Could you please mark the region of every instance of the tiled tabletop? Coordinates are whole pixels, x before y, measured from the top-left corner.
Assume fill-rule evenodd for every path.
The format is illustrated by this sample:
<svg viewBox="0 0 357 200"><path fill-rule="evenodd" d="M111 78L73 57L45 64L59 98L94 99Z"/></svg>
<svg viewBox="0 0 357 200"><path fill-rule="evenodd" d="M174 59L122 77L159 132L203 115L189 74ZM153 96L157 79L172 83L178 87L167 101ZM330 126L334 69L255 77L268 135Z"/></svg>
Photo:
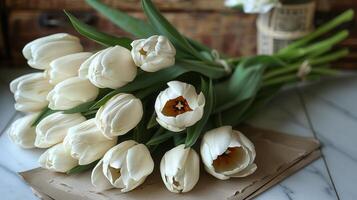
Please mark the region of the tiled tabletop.
<svg viewBox="0 0 357 200"><path fill-rule="evenodd" d="M260 200L351 200L357 199L357 73L351 73L345 75L315 83L302 86L293 87L282 92L274 98L272 102L248 121L255 126L266 128L301 136L314 137L320 140L322 144L322 157L280 183L256 198ZM18 200L22 199L31 200L36 198L26 184L17 176L17 172L27 170L38 166L37 160L42 150L23 150L10 142L8 136L4 133L11 121L21 115L13 109L14 100L8 88L8 83L17 73L6 70L0 70L0 108L1 112L0 127L1 132L0 139L0 192L2 200Z"/></svg>

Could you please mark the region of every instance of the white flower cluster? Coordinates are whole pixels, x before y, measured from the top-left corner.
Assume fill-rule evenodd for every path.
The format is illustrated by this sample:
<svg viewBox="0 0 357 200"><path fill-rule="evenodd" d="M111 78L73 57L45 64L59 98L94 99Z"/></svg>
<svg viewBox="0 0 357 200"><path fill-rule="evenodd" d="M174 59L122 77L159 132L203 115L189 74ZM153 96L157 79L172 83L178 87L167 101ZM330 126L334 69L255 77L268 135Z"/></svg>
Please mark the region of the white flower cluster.
<svg viewBox="0 0 357 200"><path fill-rule="evenodd" d="M163 36L153 36L148 38L132 41L132 51L120 46L110 47L93 54L89 52L84 52L78 38L69 34L59 33L35 40L24 47L23 53L30 66L44 71L28 74L20 77L11 82L10 87L15 96L16 103L14 108L27 114L13 123L8 132L13 142L24 148L48 148L41 156L39 160L41 167L58 172L67 172L79 165L87 165L98 161L91 175L92 184L100 190L104 190L112 188L120 188L122 192L127 192L139 186L154 169L154 162L148 147L133 140L128 140L118 143L118 137L126 134L135 128L142 119L144 110L141 100L132 94L120 93L110 98L95 114L94 118L88 119L79 113L69 114L62 111L96 100L101 88L117 89L133 81L138 73L138 67L142 70L148 72L155 72L174 65L176 50L169 40ZM255 155L254 145L241 133L227 126L211 130L204 135L201 145L201 157L207 172L220 179L227 179L231 177L244 177L254 172L257 168L254 163ZM167 83L168 88L159 93L155 102L156 121L164 128L178 134L197 123L203 117L206 100L203 93L197 93L194 86L180 81L171 81ZM175 193L188 192L195 186L199 178L200 160L199 156L193 148L187 148L182 144L166 152L161 161L160 166L161 176L168 190ZM34 128L33 125L40 112L47 107L57 112L44 117Z"/></svg>

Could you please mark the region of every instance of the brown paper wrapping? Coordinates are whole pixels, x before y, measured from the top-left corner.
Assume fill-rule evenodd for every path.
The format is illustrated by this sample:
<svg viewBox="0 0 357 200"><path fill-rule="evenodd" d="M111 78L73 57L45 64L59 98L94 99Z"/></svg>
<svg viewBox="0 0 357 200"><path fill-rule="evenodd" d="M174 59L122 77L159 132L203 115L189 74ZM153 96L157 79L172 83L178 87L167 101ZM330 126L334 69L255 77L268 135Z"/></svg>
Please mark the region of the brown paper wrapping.
<svg viewBox="0 0 357 200"><path fill-rule="evenodd" d="M196 200L202 199L209 200L225 199L236 200L251 199L274 185L299 169L316 159L320 156L319 146L319 142L312 138L304 138L246 126L239 129L248 136L255 145L257 154L256 161L258 169L255 173L247 177L232 179L224 181L218 180L208 174L202 169L200 179L195 188L190 192L183 194L175 194L168 191L163 184L157 167L152 175L148 177L144 184L131 192L127 193L122 193L117 189L110 190L102 192L98 192L90 183L90 172L69 176L62 174L52 172L39 168L20 173L23 178L34 190L36 195L45 200L53 199L58 200L108 200L112 199L133 200L155 199L160 200L173 199Z"/></svg>

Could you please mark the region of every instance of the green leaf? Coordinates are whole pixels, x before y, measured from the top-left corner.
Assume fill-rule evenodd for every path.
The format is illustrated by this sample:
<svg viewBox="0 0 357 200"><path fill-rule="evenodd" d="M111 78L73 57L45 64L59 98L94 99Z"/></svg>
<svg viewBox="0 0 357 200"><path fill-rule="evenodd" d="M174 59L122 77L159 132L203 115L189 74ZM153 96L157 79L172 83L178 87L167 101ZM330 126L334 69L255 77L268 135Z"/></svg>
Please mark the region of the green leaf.
<svg viewBox="0 0 357 200"><path fill-rule="evenodd" d="M265 89L261 91L253 98L248 99L229 109L221 113L222 119L221 117L222 123L222 125L225 125L236 126L243 122L249 117L270 101L275 94L279 91L281 87L279 86L277 87L273 87Z"/></svg>
<svg viewBox="0 0 357 200"><path fill-rule="evenodd" d="M188 69L186 70L197 72L208 77L212 79L218 79L223 77L227 75L227 73L224 69L223 66L214 66L200 61L186 60L178 60L177 63L183 68Z"/></svg>
<svg viewBox="0 0 357 200"><path fill-rule="evenodd" d="M131 45L130 45L132 41L131 39L125 37L121 37L119 38L115 36L99 31L93 27L83 23L70 13L65 11L64 11L70 20L74 28L82 35L92 40L105 46L112 46L119 45L130 50L131 50Z"/></svg>
<svg viewBox="0 0 357 200"><path fill-rule="evenodd" d="M146 144L148 146L152 146L160 144L168 140L174 136L178 134L181 134L179 133L173 132L166 130L160 130L163 128L160 128L159 131L160 131L159 134L155 134Z"/></svg>
<svg viewBox="0 0 357 200"><path fill-rule="evenodd" d="M138 37L143 38L149 37L153 35L158 34L157 33L150 25L145 22L141 20L131 16L119 10L114 9L102 3L101 1L97 0L86 0L86 2L100 13L106 17L112 22L124 30Z"/></svg>
<svg viewBox="0 0 357 200"><path fill-rule="evenodd" d="M88 170L94 168L99 161L95 161L87 165L79 165L73 168L66 172L66 174L70 175L75 174L76 174L87 171Z"/></svg>
<svg viewBox="0 0 357 200"><path fill-rule="evenodd" d="M126 13L121 11L117 9L114 9L102 3L101 1L97 0L86 0L86 2L100 13L110 20L113 23L125 31L130 33L137 37L142 38L146 38L159 33L153 29L153 27L144 21L140 19L131 16ZM186 37L186 38L191 45L200 51L206 51L211 52L211 49L197 41L194 40Z"/></svg>
<svg viewBox="0 0 357 200"><path fill-rule="evenodd" d="M245 100L253 97L259 89L261 84L262 76L264 72L267 67L277 65L276 61L270 59L266 56L258 56L244 59L237 67L231 77L227 81L217 84L215 87L217 103L213 113L223 112L221 111L228 109L233 106L236 105Z"/></svg>
<svg viewBox="0 0 357 200"><path fill-rule="evenodd" d="M94 104L91 108L92 109L97 109L101 106L105 104L109 99L119 93L126 92L133 92L137 90L143 89L159 83L165 83L173 79L174 79L188 71L180 66L176 65L153 73L142 73L137 76L134 80L134 81L124 86L109 93L101 99Z"/></svg>
<svg viewBox="0 0 357 200"><path fill-rule="evenodd" d="M161 14L155 7L151 0L141 0L143 9L151 24L156 30L159 34L166 36L174 45L176 47L183 51L185 51L202 60L206 60L205 59L197 50L193 48L189 42L175 29L173 25L170 24L166 18L161 15Z"/></svg>
<svg viewBox="0 0 357 200"><path fill-rule="evenodd" d="M71 109L65 110L63 112L64 114L68 114L81 113L86 112L90 110L91 106L93 106L95 102L93 101L89 102L87 102L79 105Z"/></svg>
<svg viewBox="0 0 357 200"><path fill-rule="evenodd" d="M190 147L194 145L201 134L212 112L214 105L214 93L212 81L211 79L207 81L203 79L201 81L201 90L204 95L206 99L206 103L205 104L203 117L194 125L188 128L187 129L187 134L185 142L185 147Z"/></svg>
<svg viewBox="0 0 357 200"><path fill-rule="evenodd" d="M33 127L37 125L38 125L39 122L46 117L56 112L60 112L59 111L53 110L47 107L45 108L44 108L32 124L31 126Z"/></svg>
<svg viewBox="0 0 357 200"><path fill-rule="evenodd" d="M146 127L148 129L150 129L158 125L158 123L156 119L156 115L157 116L155 111L154 111L150 118L148 123Z"/></svg>

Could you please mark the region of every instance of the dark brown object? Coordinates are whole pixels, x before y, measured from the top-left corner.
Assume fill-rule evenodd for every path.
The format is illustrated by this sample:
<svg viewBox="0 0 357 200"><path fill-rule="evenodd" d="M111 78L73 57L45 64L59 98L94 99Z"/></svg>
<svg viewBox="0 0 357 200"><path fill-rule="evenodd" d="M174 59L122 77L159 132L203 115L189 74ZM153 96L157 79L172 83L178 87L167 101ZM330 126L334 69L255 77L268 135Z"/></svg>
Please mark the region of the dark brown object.
<svg viewBox="0 0 357 200"><path fill-rule="evenodd" d="M166 17L183 33L229 55L236 56L245 55L254 55L256 52L256 38L255 15L246 15L238 11L231 10L224 7L224 0L153 0ZM82 0L0 0L5 5L1 12L2 16L1 20L6 22L5 29L2 34L10 45L0 55L7 55L6 60L15 65L23 65L25 62L21 53L23 46L30 41L36 38L56 32L67 32L76 34L74 30L69 23L62 11L64 9L68 10L87 23L97 27L101 30L119 35L127 35L101 16L96 13ZM346 9L353 8L357 9L357 1L343 0L319 0L318 12L316 16L316 24L318 25L332 18ZM348 40L344 41L342 45L350 48L352 52L350 56L338 63L337 66L346 67L352 67L357 61L357 25L356 20L347 27L351 30L351 36ZM140 6L140 0L102 0L107 4L126 11L133 15L143 18ZM83 43L88 51L100 47L89 40L82 39ZM3 49L2 44L0 39L0 48Z"/></svg>

